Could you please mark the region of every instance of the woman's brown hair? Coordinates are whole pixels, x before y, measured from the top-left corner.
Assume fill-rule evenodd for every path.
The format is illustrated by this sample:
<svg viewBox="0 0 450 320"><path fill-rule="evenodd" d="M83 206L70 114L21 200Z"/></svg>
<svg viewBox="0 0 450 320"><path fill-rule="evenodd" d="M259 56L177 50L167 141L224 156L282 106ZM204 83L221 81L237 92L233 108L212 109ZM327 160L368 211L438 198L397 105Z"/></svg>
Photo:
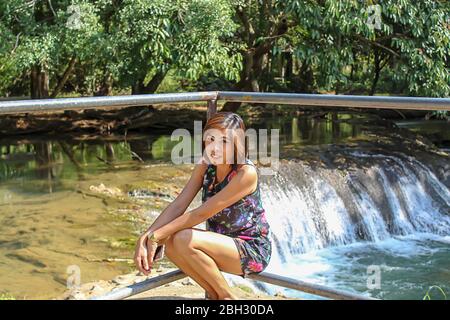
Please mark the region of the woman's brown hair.
<svg viewBox="0 0 450 320"><path fill-rule="evenodd" d="M203 130L202 139L202 155L204 154L205 146L205 132L210 129L219 129L217 130L228 129L233 130L233 133L238 132L238 134L233 134L234 156L233 169L236 169L238 165L238 156L240 155L244 161L248 159L248 140L245 134L245 130L246 130L244 122L241 117L237 114L232 112L217 112L211 116L211 118L207 121ZM240 151L242 148L239 149L238 145L242 142L243 138L244 152ZM241 133L244 136L240 136Z"/></svg>

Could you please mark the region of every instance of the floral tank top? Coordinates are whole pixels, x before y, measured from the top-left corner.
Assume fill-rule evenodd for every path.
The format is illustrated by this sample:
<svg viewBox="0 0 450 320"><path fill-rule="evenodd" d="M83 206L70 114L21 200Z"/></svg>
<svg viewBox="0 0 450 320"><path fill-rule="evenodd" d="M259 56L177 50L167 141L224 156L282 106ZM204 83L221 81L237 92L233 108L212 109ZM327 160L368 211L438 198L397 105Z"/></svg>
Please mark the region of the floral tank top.
<svg viewBox="0 0 450 320"><path fill-rule="evenodd" d="M271 233L269 224L268 224L260 196L259 175L258 173L257 189L254 192L245 196L230 206L224 209L208 219L207 220L207 230L240 238L244 240L250 240L254 239L267 240ZM202 201L204 202L211 197L224 188L227 184L238 172L235 167L229 172L223 181L217 184L216 169L216 165L209 164L204 176L202 196ZM246 159L246 163L254 166L258 170L256 166L252 163L250 159Z"/></svg>

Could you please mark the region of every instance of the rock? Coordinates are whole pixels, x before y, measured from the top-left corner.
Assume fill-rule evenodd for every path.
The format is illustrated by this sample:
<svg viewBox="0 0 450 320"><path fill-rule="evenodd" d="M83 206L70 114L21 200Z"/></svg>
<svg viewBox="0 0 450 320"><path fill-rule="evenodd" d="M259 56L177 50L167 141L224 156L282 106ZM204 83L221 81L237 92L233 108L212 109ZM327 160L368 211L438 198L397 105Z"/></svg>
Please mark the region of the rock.
<svg viewBox="0 0 450 320"><path fill-rule="evenodd" d="M194 284L191 279L192 278L188 277L186 278L182 281L182 285L194 285Z"/></svg>
<svg viewBox="0 0 450 320"><path fill-rule="evenodd" d="M80 291L77 290L69 294L68 299L69 300L85 300L87 299L85 294Z"/></svg>
<svg viewBox="0 0 450 320"><path fill-rule="evenodd" d="M90 288L89 292L90 291L89 293L94 296L102 295L107 292L107 289L97 284L95 284Z"/></svg>
<svg viewBox="0 0 450 320"><path fill-rule="evenodd" d="M134 279L134 275L132 274L129 274L125 275L120 275L113 279L112 282L119 285L125 285L133 283Z"/></svg>
<svg viewBox="0 0 450 320"><path fill-rule="evenodd" d="M116 187L106 187L102 182L99 186L91 185L89 188L89 190L94 192L103 194L107 195L111 197L119 197L124 195L123 192L123 191Z"/></svg>

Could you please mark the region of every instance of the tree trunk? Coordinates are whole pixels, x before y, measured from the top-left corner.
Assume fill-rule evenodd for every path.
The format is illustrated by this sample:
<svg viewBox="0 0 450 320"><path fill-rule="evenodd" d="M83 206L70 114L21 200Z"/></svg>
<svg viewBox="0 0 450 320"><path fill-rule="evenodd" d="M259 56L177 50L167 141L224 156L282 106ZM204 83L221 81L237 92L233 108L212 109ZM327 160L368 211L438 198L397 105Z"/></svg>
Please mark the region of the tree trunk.
<svg viewBox="0 0 450 320"><path fill-rule="evenodd" d="M374 95L376 91L376 87L378 82L381 70L381 66L380 65L381 61L378 50L374 50L374 77L372 83L372 84L369 95L372 96Z"/></svg>
<svg viewBox="0 0 450 320"><path fill-rule="evenodd" d="M69 62L69 63L62 77L57 86L50 97L54 98L57 96L64 86L73 69L75 65L77 60L76 56L73 56Z"/></svg>
<svg viewBox="0 0 450 320"><path fill-rule="evenodd" d="M133 85L132 90L132 94L151 94L155 92L164 79L168 71L168 69L165 71L158 71L149 82L147 85L144 85L144 79L140 79Z"/></svg>
<svg viewBox="0 0 450 320"><path fill-rule="evenodd" d="M302 61L301 64L299 72L299 79L298 84L296 90L294 90L295 92L304 93L311 93L313 92L314 84L314 76L313 71L310 65L305 62L307 61Z"/></svg>
<svg viewBox="0 0 450 320"><path fill-rule="evenodd" d="M96 92L94 92L94 96L107 96L111 95L112 91L113 81L112 76L109 72L105 72L104 78L102 82Z"/></svg>
<svg viewBox="0 0 450 320"><path fill-rule="evenodd" d="M243 69L240 76L241 80L235 85L233 89L234 91L255 92L260 92L260 87L259 80L263 70L264 55L259 56L255 57L255 49L253 48L248 50L244 56ZM236 112L240 106L242 102L228 102L224 104L221 110L222 111Z"/></svg>
<svg viewBox="0 0 450 320"><path fill-rule="evenodd" d="M30 78L30 95L32 99L44 99L49 97L49 81L48 74L44 67L40 65L34 65L31 71Z"/></svg>
<svg viewBox="0 0 450 320"><path fill-rule="evenodd" d="M293 71L293 64L292 53L290 52L284 52L284 54L286 65L285 74L285 78L288 82L292 81Z"/></svg>
<svg viewBox="0 0 450 320"><path fill-rule="evenodd" d="M240 79L233 89L235 91L248 91L259 92L261 87L259 82L264 68L264 56L270 52L276 39L285 34L288 30L287 18L282 18L277 25L271 25L265 30L260 30L256 33L251 20L246 12L239 8L236 13L243 25L246 33L245 39L248 49L243 52L243 68L240 74ZM220 111L227 111L236 112L242 103L239 102L226 102ZM257 42L257 36L264 36L265 40L261 42ZM264 19L270 19L270 16L265 16ZM264 10L270 7L260 7Z"/></svg>

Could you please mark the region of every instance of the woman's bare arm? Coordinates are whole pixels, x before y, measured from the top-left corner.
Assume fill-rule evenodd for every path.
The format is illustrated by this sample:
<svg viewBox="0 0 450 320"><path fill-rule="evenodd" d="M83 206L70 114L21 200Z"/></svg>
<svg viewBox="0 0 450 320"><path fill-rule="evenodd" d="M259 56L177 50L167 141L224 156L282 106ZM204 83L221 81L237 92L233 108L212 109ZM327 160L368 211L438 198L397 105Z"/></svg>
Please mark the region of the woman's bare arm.
<svg viewBox="0 0 450 320"><path fill-rule="evenodd" d="M203 163L199 164L196 164L189 180L181 192L174 201L170 203L156 219L144 234L143 237L147 236L148 234L172 221L184 213L202 186L203 181L203 177L207 167L208 166Z"/></svg>
<svg viewBox="0 0 450 320"><path fill-rule="evenodd" d="M252 166L245 166L239 170L234 178L220 191L206 201L199 207L189 211L185 214L176 218L162 227L157 229L152 229L157 239L163 239L180 230L193 227L213 216L225 208L228 207L252 192L257 188L257 170Z"/></svg>

